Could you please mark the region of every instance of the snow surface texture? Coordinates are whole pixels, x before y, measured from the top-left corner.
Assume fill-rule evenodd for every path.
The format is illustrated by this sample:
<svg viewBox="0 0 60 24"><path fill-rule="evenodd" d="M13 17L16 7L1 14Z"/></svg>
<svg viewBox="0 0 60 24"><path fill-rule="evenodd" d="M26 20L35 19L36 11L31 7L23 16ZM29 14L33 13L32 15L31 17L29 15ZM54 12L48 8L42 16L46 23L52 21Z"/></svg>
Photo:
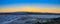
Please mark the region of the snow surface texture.
<svg viewBox="0 0 60 24"><path fill-rule="evenodd" d="M46 20L45 20L46 18L57 18L60 17L60 15L0 15L0 24L14 24L15 23L15 24L32 24L32 23L36 23L38 21L42 23L42 22L46 22ZM44 20L41 22L41 20ZM41 17L42 19L40 19ZM39 19L38 19L39 18ZM40 20L39 19L40 19Z"/></svg>

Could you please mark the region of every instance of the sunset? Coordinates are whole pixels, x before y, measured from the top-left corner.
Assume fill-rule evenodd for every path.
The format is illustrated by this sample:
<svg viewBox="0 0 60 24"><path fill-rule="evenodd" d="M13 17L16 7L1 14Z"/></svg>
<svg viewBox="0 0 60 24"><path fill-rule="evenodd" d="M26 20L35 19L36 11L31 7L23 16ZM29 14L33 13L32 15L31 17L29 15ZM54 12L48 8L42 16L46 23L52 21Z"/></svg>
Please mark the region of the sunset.
<svg viewBox="0 0 60 24"><path fill-rule="evenodd" d="M21 12L21 11L27 11L27 12L48 12L48 13L51 12L51 13L60 13L60 7L59 6L60 6L60 4L58 3L58 0L56 0L54 1L54 0L51 0L51 1L47 0L46 1L45 0L35 0L35 1L31 1L31 0L24 0L24 1L23 0L18 0L17 2L16 0L15 1L12 0L12 1L11 0L4 1L5 0L1 1L2 3L0 4L1 6L0 6L0 14L1 12L16 12L16 11L20 11ZM7 2L7 1L9 1ZM16 3L15 2L16 1ZM41 2L41 1L43 1ZM48 1L46 2L46 1ZM28 1L29 1L29 2ZM36 2L35 2L36 1ZM53 2L52 2L53 1Z"/></svg>
<svg viewBox="0 0 60 24"><path fill-rule="evenodd" d="M60 24L60 0L0 0L0 24Z"/></svg>
<svg viewBox="0 0 60 24"><path fill-rule="evenodd" d="M42 13L46 12L51 13L49 12L54 13L60 13L60 10L50 9L46 9L34 8L22 8L20 9L10 9L4 10L0 10L0 12L18 12L16 11L22 12L26 11L27 12L44 12Z"/></svg>

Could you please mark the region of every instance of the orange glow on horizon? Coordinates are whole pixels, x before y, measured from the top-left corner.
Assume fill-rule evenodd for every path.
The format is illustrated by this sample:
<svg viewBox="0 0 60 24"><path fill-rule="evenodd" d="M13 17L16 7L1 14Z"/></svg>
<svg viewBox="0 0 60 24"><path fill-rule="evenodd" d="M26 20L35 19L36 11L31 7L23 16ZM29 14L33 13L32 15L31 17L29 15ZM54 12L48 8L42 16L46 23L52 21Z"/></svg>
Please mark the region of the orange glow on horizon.
<svg viewBox="0 0 60 24"><path fill-rule="evenodd" d="M60 10L56 10L52 9L54 10L50 9L45 9L33 8L21 8L19 9L12 9L4 10L0 10L0 12L17 12L15 11L21 12L25 12L23 11L30 12L49 12L56 13L60 13Z"/></svg>

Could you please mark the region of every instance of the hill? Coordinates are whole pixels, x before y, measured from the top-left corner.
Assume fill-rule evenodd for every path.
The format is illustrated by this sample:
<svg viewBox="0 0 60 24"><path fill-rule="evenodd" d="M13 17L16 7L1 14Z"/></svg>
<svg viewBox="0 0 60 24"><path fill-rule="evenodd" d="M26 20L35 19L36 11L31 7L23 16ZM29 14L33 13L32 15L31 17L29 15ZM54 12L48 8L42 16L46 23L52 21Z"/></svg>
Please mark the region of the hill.
<svg viewBox="0 0 60 24"><path fill-rule="evenodd" d="M0 13L0 15L4 15L2 14L7 15L9 14L14 15L33 15L31 14L36 15L60 15L60 13L47 13L35 12L11 12L9 13Z"/></svg>

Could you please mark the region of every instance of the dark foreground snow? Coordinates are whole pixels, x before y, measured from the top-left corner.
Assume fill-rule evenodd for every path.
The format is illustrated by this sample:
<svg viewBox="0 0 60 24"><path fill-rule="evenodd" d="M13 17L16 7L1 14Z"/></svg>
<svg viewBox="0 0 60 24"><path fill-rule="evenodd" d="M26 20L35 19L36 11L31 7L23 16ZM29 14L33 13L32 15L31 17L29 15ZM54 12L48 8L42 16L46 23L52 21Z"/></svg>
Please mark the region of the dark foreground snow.
<svg viewBox="0 0 60 24"><path fill-rule="evenodd" d="M51 21L52 18L56 18L60 17L60 15L0 15L0 24L34 24L38 22L43 23L49 21Z"/></svg>

